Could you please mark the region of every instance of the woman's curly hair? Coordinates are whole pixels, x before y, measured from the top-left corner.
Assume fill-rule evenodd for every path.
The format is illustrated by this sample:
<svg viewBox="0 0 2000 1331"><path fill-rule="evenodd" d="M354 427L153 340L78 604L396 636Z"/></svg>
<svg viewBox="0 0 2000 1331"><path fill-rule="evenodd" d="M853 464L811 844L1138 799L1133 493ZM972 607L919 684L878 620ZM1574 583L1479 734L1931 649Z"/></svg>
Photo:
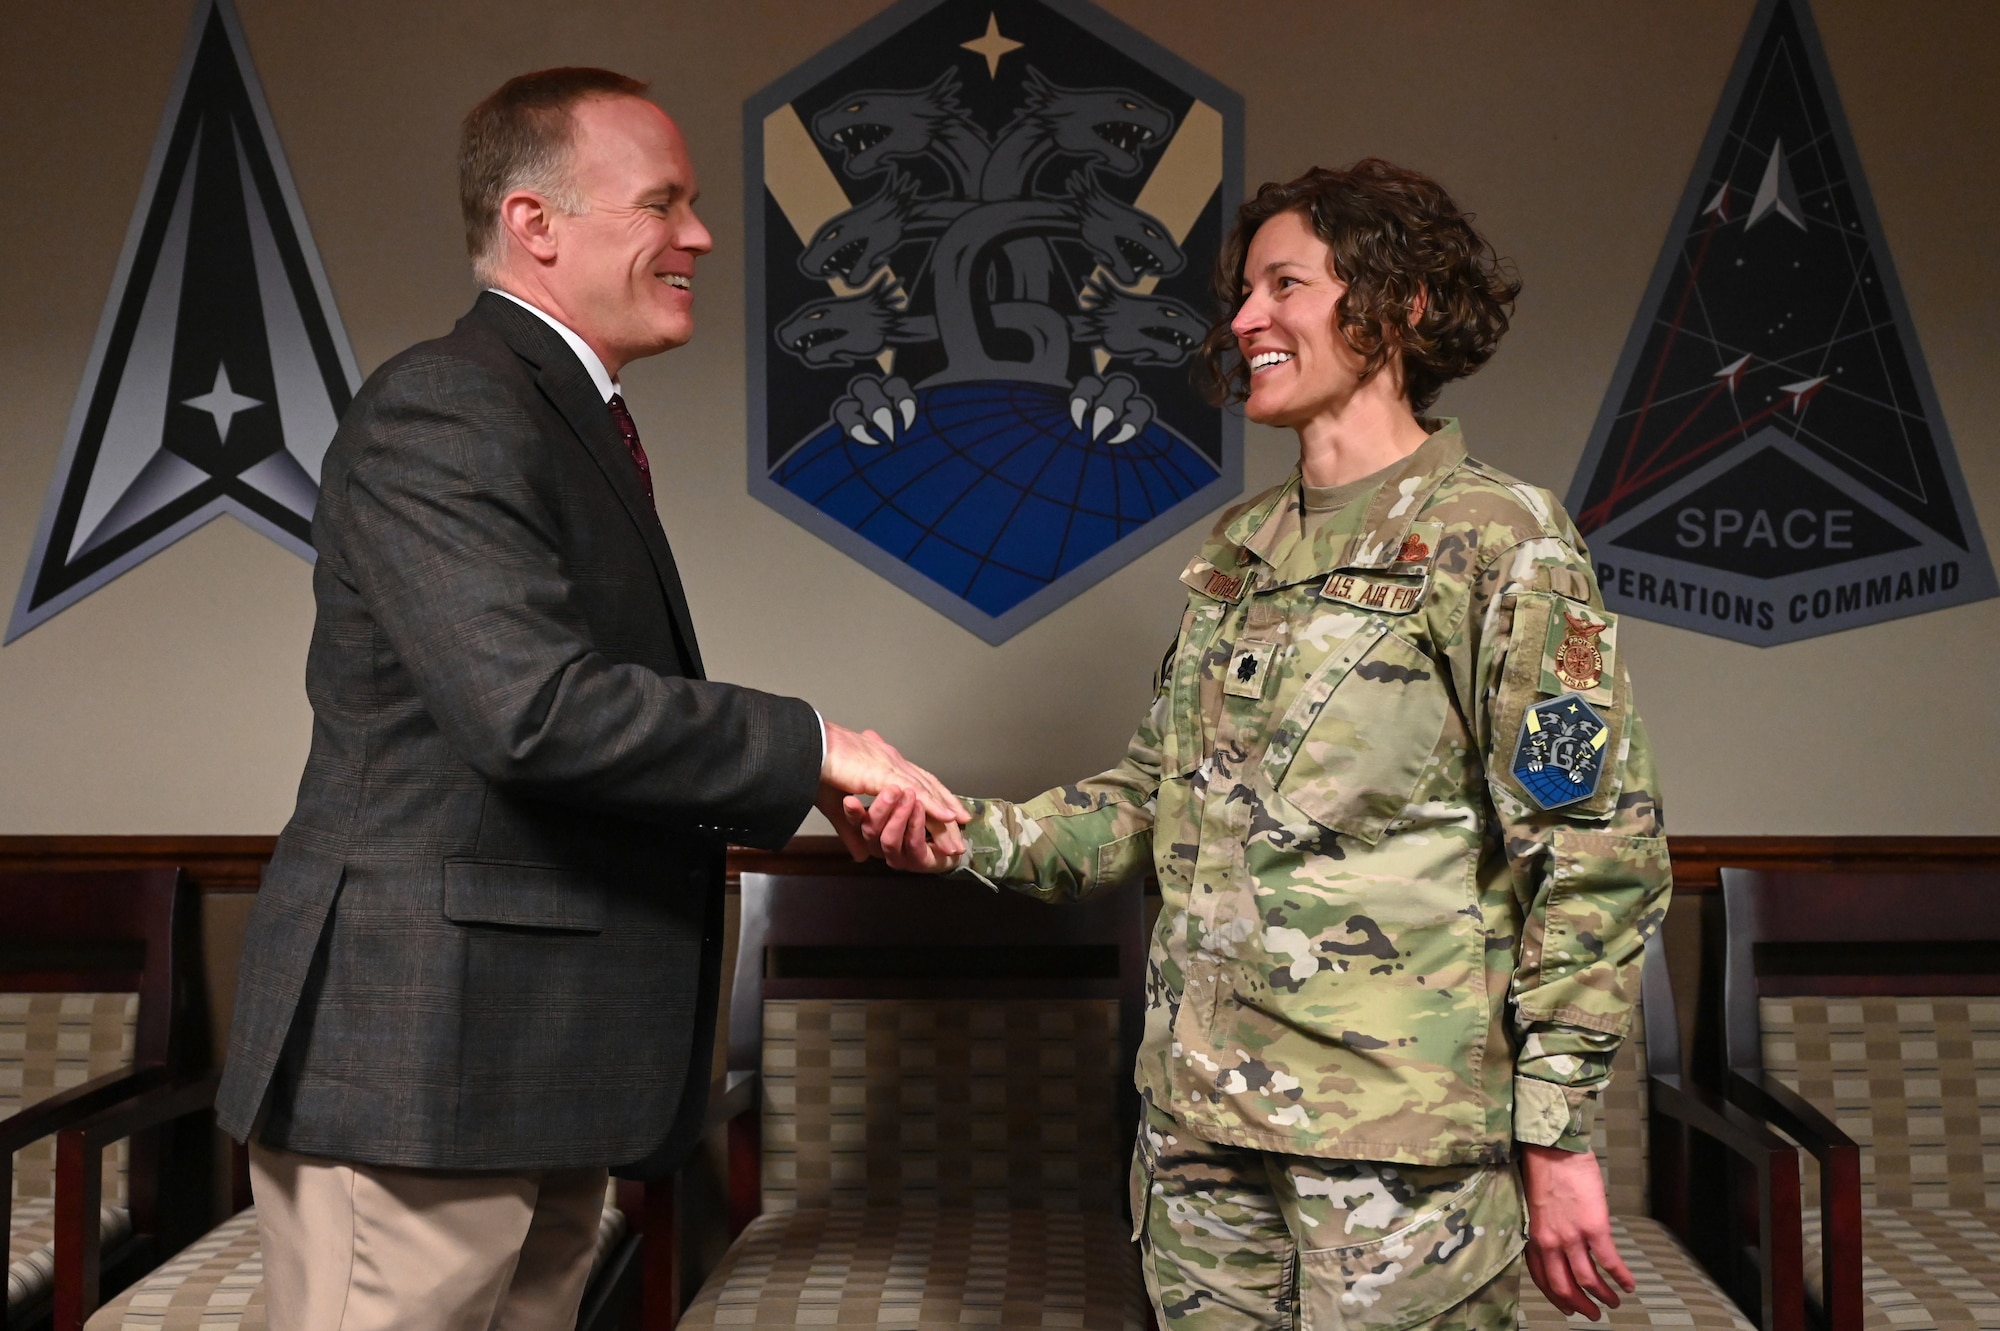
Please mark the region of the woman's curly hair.
<svg viewBox="0 0 2000 1331"><path fill-rule="evenodd" d="M1470 375L1492 355L1507 328L1520 283L1437 181L1371 156L1342 171L1316 167L1289 183L1266 183L1239 208L1237 222L1220 254L1213 289L1221 312L1203 342L1200 375L1206 395L1215 403L1242 401L1248 394L1248 370L1229 324L1243 301L1244 268L1250 242L1262 224L1281 213L1298 211L1330 249L1335 275L1348 285L1336 307L1337 328L1364 362L1364 381L1397 356L1412 409L1420 413L1433 405L1445 384ZM1421 296L1421 313L1411 318Z"/></svg>

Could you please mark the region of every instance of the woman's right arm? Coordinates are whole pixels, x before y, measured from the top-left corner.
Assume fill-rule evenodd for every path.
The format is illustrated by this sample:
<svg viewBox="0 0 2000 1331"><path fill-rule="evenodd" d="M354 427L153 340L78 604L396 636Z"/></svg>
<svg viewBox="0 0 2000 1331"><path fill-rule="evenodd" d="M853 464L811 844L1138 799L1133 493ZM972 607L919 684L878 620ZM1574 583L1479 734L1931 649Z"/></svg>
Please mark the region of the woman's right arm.
<svg viewBox="0 0 2000 1331"><path fill-rule="evenodd" d="M1050 902L1077 900L1146 873L1152 868L1152 828L1161 768L1161 737L1168 722L1168 692L1161 688L1117 767L1078 783L1055 788L1020 804L999 800L965 800L974 815L962 832L969 848L963 860L936 856L925 839L920 818L899 795L882 795L858 823L866 837L895 868L934 872L957 869L996 887L1003 885Z"/></svg>
<svg viewBox="0 0 2000 1331"><path fill-rule="evenodd" d="M1112 769L1078 783L1049 790L1020 805L995 799L966 801L974 816L964 831L970 854L963 870L995 886L1003 885L1050 902L1077 900L1145 874L1152 868L1152 834L1161 767L1161 736L1167 721L1168 694L1161 690L1129 743L1124 759Z"/></svg>

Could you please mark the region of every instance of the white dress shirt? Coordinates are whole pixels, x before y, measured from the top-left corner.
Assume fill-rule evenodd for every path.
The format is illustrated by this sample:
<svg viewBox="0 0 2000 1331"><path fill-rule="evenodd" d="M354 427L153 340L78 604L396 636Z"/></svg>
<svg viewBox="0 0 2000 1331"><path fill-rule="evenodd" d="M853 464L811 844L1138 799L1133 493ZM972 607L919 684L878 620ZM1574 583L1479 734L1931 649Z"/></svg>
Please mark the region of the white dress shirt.
<svg viewBox="0 0 2000 1331"><path fill-rule="evenodd" d="M552 328L575 353L590 376L602 399L608 403L612 396L620 392L620 385L609 373L601 360L584 339L567 326L545 311L523 299L497 287L489 287L488 290L513 302L537 316Z"/></svg>

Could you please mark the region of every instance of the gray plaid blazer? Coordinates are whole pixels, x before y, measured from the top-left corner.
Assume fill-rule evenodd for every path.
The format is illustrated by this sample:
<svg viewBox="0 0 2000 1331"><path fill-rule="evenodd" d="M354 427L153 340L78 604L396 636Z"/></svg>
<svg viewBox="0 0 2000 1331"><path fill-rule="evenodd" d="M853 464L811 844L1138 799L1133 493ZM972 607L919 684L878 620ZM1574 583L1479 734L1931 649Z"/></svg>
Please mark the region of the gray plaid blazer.
<svg viewBox="0 0 2000 1331"><path fill-rule="evenodd" d="M811 806L820 767L819 723L807 703L705 680L673 555L609 414L577 356L534 315L488 292L446 337L406 350L369 377L327 451L314 530L316 621L305 672L314 732L295 810L266 872L247 931L218 1114L227 1132L300 1153L393 1166L505 1170L614 1164L644 1176L672 1167L699 1136L715 1020L725 844L782 845Z"/></svg>

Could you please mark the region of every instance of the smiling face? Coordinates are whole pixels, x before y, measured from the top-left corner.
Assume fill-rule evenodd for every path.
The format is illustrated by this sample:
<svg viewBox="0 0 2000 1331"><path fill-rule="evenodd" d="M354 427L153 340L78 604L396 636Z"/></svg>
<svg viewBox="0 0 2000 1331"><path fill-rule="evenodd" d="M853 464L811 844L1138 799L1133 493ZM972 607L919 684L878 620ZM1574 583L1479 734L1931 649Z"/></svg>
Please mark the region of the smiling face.
<svg viewBox="0 0 2000 1331"><path fill-rule="evenodd" d="M556 257L543 276L567 323L596 350L614 376L624 364L686 343L693 331L693 276L695 259L711 249L711 236L693 212L698 186L684 141L673 121L654 104L634 96L589 97L573 109L572 182L586 209L576 214L556 213L550 220Z"/></svg>
<svg viewBox="0 0 2000 1331"><path fill-rule="evenodd" d="M1362 386L1365 361L1336 326L1338 303L1348 286L1333 273L1330 250L1301 212L1289 211L1274 215L1255 232L1248 247L1243 275L1242 302L1230 326L1250 372L1246 416L1261 424L1301 429L1316 418L1337 416Z"/></svg>

